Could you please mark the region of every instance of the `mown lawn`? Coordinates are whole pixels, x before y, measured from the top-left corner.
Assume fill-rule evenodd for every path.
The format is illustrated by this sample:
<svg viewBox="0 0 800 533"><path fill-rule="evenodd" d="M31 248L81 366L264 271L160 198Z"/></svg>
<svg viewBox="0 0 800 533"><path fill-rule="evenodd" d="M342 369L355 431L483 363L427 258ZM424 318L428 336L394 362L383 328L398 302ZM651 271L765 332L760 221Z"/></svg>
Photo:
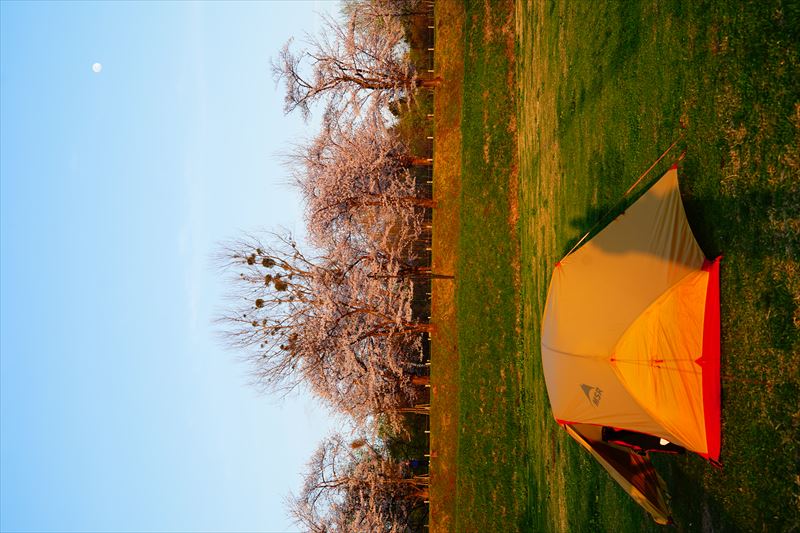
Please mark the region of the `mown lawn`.
<svg viewBox="0 0 800 533"><path fill-rule="evenodd" d="M679 146L649 176L656 179L682 150L687 150L680 169L682 191L692 226L707 256L724 255L722 278L723 469L715 469L694 456L658 458L655 463L670 487L676 528L681 531L788 531L800 525L800 147L800 4L787 2L650 2L574 2L521 1L515 6L497 2L467 3L465 15L461 196L456 295L459 360L459 428L455 528L460 531L552 530L571 531L650 531L658 528L553 421L541 373L539 347L539 321L553 264L616 202L631 183L680 135Z"/></svg>
<svg viewBox="0 0 800 533"><path fill-rule="evenodd" d="M465 20L463 98L461 130L462 135L461 210L458 256L456 302L459 361L459 409L457 505L455 530L480 532L513 530L526 523L528 479L523 465L527 462L525 419L521 411L522 375L519 328L519 239L517 234L516 123L515 39L512 5L495 2L466 4Z"/></svg>

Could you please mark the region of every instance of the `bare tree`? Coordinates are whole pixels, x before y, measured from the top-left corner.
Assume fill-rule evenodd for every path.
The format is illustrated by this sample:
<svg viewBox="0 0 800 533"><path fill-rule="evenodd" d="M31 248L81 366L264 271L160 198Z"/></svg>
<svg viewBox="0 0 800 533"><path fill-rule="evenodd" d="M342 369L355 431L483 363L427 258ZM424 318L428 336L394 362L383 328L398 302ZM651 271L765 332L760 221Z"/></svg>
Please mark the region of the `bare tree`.
<svg viewBox="0 0 800 533"><path fill-rule="evenodd" d="M379 115L369 114L360 123L326 128L310 143L299 146L286 158L294 172L294 183L300 190L306 205L306 222L310 237L317 246L358 257L374 262L372 277L404 277L412 279L451 278L453 277L432 272L430 266L422 264L413 250L423 234L425 211L436 206L434 202L420 193L410 168L430 164L430 159L413 156L407 146L391 128L387 128Z"/></svg>
<svg viewBox="0 0 800 533"><path fill-rule="evenodd" d="M419 76L409 58L402 25L396 17L383 17L380 24L363 24L359 10L355 9L343 23L329 16L325 18L322 29L318 36L306 35L307 48L295 53L291 47L292 41L287 42L272 65L276 80L284 80L286 84L285 111L290 112L298 108L307 118L312 104L321 100L325 102L325 114L328 122L336 122L341 115L359 115L365 105L383 108L392 101L406 99L410 101L418 87L435 86L440 83L440 79L425 79Z"/></svg>
<svg viewBox="0 0 800 533"><path fill-rule="evenodd" d="M415 524L414 510L419 508L427 493L428 480L426 476L413 476L405 464L390 459L381 443L371 443L366 439L360 439L348 444L341 435L336 434L323 442L311 458L304 479L304 485L299 495L288 497L289 511L298 523L310 531L319 532L377 531L390 533L410 531Z"/></svg>
<svg viewBox="0 0 800 533"><path fill-rule="evenodd" d="M369 24L382 23L383 19L387 17L396 18L417 16L418 15L432 15L432 8L423 6L423 0L345 0L342 4L342 13L349 17L356 11L361 18L363 24Z"/></svg>
<svg viewBox="0 0 800 533"><path fill-rule="evenodd" d="M424 209L434 207L434 201L418 194L416 182L409 169L414 165L429 164L429 160L412 156L407 147L392 130L388 130L378 114L371 113L358 123L327 127L310 143L299 147L288 157L295 170L294 179L306 203L306 220L310 235L318 245L327 245L334 241L359 241L362 248L400 251L407 249L422 231Z"/></svg>
<svg viewBox="0 0 800 533"><path fill-rule="evenodd" d="M253 367L256 383L268 390L290 389L303 380L334 408L350 415L359 423L378 413L386 413L390 423L400 425L399 410L413 404L419 388L411 382L410 369L420 362L421 354L420 334L430 330L430 325L413 320L411 313L411 285L398 277L380 278L372 275L373 262L363 259L331 255L312 258L302 252L293 240L274 236L276 243L269 245L252 236L225 245L219 259L226 269L233 272L234 308L221 318L230 345L248 350Z"/></svg>
<svg viewBox="0 0 800 533"><path fill-rule="evenodd" d="M231 346L253 350L256 383L268 389L279 389L286 384L290 388L296 384L298 365L308 364L302 359L307 350L319 348L310 344L311 338L304 334L302 327L314 318L317 305L315 292L320 284L337 284L341 275L335 268L316 258L306 257L291 238L272 234L273 243L266 244L253 234L224 244L218 258L224 271L232 272L232 293L228 296L234 303L230 311L220 319L225 328L226 339Z"/></svg>

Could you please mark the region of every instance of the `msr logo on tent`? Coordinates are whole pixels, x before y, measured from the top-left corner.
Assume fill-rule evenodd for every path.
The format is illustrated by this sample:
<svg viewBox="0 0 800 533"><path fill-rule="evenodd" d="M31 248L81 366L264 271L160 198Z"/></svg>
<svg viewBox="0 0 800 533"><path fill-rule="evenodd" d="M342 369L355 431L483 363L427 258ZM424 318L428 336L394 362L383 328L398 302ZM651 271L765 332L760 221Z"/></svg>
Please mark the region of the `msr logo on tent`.
<svg viewBox="0 0 800 533"><path fill-rule="evenodd" d="M581 387L584 393L591 404L596 407L599 406L602 397L603 391L599 387L586 385L587 384L581 384Z"/></svg>

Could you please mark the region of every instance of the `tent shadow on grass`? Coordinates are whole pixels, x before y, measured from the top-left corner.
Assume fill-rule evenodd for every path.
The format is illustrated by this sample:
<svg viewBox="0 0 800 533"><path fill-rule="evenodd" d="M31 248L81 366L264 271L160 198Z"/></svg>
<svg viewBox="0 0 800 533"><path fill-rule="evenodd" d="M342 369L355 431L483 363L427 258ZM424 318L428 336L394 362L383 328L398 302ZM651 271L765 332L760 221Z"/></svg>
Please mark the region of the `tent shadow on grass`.
<svg viewBox="0 0 800 533"><path fill-rule="evenodd" d="M711 466L704 464L700 459L692 457L658 456L653 458L654 465L657 470L665 479L670 489L670 494L673 504L680 502L680 505L673 505L673 518L679 530L688 531L735 531L740 527L727 509L725 503L704 486L704 478L708 477Z"/></svg>

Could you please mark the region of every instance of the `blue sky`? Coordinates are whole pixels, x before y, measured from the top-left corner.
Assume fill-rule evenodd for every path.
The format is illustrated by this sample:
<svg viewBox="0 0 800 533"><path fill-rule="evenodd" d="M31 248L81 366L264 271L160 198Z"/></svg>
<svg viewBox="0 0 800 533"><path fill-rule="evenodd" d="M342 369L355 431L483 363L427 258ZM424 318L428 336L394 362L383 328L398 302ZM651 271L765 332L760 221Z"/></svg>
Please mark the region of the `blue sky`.
<svg viewBox="0 0 800 533"><path fill-rule="evenodd" d="M283 116L281 88L273 82L268 63L288 37L316 30L320 12L338 10L335 3L78 3L0 3L0 385L0 528L4 531L286 531L290 526L281 498L298 486L305 461L333 423L315 401L301 394L282 399L260 395L247 385L247 367L221 345L210 322L221 308L225 288L211 262L216 243L244 231L281 226L302 234L301 207L276 154L315 130L298 116ZM101 73L91 71L93 62L103 63Z"/></svg>

